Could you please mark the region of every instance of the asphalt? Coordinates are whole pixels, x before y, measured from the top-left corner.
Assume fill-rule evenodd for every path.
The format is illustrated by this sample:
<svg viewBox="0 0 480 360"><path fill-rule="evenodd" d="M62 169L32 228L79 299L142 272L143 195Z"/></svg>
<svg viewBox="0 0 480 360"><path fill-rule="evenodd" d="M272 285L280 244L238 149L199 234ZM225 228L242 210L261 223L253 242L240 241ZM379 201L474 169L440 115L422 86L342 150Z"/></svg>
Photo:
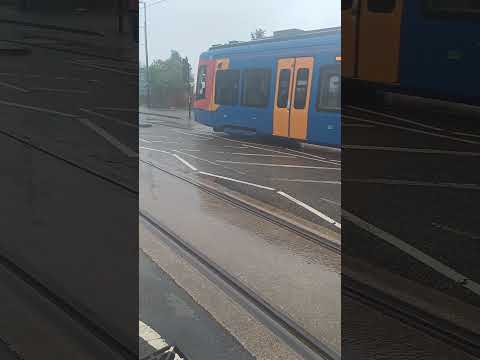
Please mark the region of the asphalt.
<svg viewBox="0 0 480 360"><path fill-rule="evenodd" d="M137 70L137 48L128 37L114 34L115 20L104 14L89 22L86 16L67 14L63 17L29 12L27 21L73 27L81 25L88 29L98 28L106 35L100 38L88 35L0 21L1 46L14 46L28 51L0 52L0 71L1 153L3 174L0 178L0 185L5 194L0 206L5 216L1 221L4 234L0 242L1 254L40 281L58 296L69 303L135 353L137 349L137 330L135 326L125 326L125 321L135 324L138 318L135 307L137 303L137 261L131 255L137 244L131 240L138 238L137 198L138 184L138 120L135 112L123 118L130 126L83 112L82 108L91 109L104 106L138 108L137 99L125 85L137 80L124 69ZM19 332L14 333L13 341L18 341L19 352L26 353L28 347L33 348L38 337L32 329L27 336ZM74 358L69 352L63 353L45 331L43 350L51 357L54 349L58 358ZM13 8L1 5L2 19L22 20L22 15ZM16 326L25 327L29 319L17 317ZM30 353L24 358L43 358ZM128 285L135 290L125 294ZM110 34L104 29L112 25ZM112 55L121 61L111 60ZM18 297L7 301L19 301ZM9 309L8 303L1 308Z"/></svg>
<svg viewBox="0 0 480 360"><path fill-rule="evenodd" d="M0 329L0 358L7 360L28 360L32 359L47 360L54 358L62 359L83 360L107 359L116 360L125 359L120 353L115 353L109 347L81 325L67 313L58 307L15 273L5 268L2 263L0 267L0 289L2 296L2 305L0 309L0 315L2 322Z"/></svg>
<svg viewBox="0 0 480 360"><path fill-rule="evenodd" d="M374 226L396 237L413 248L415 253L421 252L455 271L470 284L480 282L480 271L478 264L480 230L476 208L480 198L480 174L478 170L478 162L480 154L480 138L475 116L469 119L450 113L440 113L400 108L372 107L363 110L344 106L343 117L344 122L342 160L342 208ZM344 218L342 252L363 259L390 271L476 306L480 306L480 294L467 288L460 281L455 281L433 265L433 260L422 261L402 250L369 231Z"/></svg>
<svg viewBox="0 0 480 360"><path fill-rule="evenodd" d="M188 359L197 360L206 359L220 359L245 360L253 358L238 342L231 334L227 331L207 312L201 307L166 273L141 250L139 258L139 286L140 298L139 319L158 332L169 345L176 345ZM150 355L156 350L140 337L140 358Z"/></svg>
<svg viewBox="0 0 480 360"><path fill-rule="evenodd" d="M150 214L164 226L187 242L266 301L284 313L333 350L338 352L340 348L340 259L339 255L276 225L242 210L146 164L140 163L140 204L142 210Z"/></svg>
<svg viewBox="0 0 480 360"><path fill-rule="evenodd" d="M211 180L224 187L287 212L295 216L330 229L339 233L340 229L309 209L280 195L276 191L284 192L306 205L312 207L336 222L341 223L340 207L341 197L340 185L341 169L340 150L309 146L304 148L296 143L288 143L263 139L231 137L224 134L214 133L208 128L196 124L189 128L184 128L184 121L165 118L160 115L155 117L162 119L162 124L154 123L149 127L140 129L140 157L147 158L173 171L206 180ZM216 178L193 171L180 161L161 151L166 151L177 155L200 171L228 178L229 179ZM140 113L140 121L148 116ZM275 189L275 191L258 187L254 185Z"/></svg>

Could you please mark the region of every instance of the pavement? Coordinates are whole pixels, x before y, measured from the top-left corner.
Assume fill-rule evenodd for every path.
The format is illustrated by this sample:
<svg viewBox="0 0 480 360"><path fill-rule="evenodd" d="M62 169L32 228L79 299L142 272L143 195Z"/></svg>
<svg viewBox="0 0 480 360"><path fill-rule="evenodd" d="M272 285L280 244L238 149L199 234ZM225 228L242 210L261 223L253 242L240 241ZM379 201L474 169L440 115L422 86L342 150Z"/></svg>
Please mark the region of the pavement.
<svg viewBox="0 0 480 360"><path fill-rule="evenodd" d="M243 360L253 360L252 355L247 352L230 333L223 328L214 318L194 301L186 291L176 284L172 278L166 273L151 259L141 250L139 257L139 287L140 299L139 318L141 322L158 333L164 340L164 344L176 345L188 359L220 359ZM157 344L150 345L145 339L150 340L150 337L146 336L146 332L140 332L140 359L152 354L161 347Z"/></svg>
<svg viewBox="0 0 480 360"><path fill-rule="evenodd" d="M344 107L343 113L342 186L343 202L342 254L370 263L376 267L421 285L424 290L415 294L408 294L409 298L430 299L430 309L454 299L466 306L449 307L443 314L437 313L440 317L449 318L475 316L471 311L464 313L464 308L477 309L480 305L480 270L478 266L478 255L480 251L480 230L476 205L480 200L480 175L478 171L478 162L480 154L480 132L478 128L478 117L458 116L454 113L429 111L423 108L379 107L360 108L353 105ZM478 333L478 327L471 325L470 330ZM414 291L404 287L403 292Z"/></svg>
<svg viewBox="0 0 480 360"><path fill-rule="evenodd" d="M284 143L269 139L240 138L212 132L209 128L198 124L188 129L175 125L176 120L165 118L158 114L159 122L140 130L140 147L141 155L173 171L198 178L204 181L214 181L214 187L223 187L259 201L288 214L307 221L314 227L320 226L339 234L341 227L340 204L341 199L340 190L341 163L340 152L335 149L311 146L303 147L297 143ZM149 116L140 113L140 122Z"/></svg>

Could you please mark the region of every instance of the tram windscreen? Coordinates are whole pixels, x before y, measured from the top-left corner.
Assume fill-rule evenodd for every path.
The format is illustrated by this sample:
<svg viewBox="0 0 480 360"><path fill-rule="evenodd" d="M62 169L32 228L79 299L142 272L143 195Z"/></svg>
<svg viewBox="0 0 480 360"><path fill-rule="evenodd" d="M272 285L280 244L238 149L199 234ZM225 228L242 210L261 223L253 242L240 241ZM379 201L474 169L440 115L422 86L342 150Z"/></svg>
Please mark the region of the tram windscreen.
<svg viewBox="0 0 480 360"><path fill-rule="evenodd" d="M197 81L196 88L196 99L204 99L206 94L206 82L207 70L207 66L203 65L200 65L198 71Z"/></svg>

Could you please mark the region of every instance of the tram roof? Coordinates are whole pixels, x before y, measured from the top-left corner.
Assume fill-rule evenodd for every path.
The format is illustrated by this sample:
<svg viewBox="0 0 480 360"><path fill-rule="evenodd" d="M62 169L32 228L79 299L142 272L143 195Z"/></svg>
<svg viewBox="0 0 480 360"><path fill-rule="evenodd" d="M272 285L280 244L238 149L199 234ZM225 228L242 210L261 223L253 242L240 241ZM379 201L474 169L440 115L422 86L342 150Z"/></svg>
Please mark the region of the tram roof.
<svg viewBox="0 0 480 360"><path fill-rule="evenodd" d="M341 27L335 27L329 28L307 31L296 29L291 29L274 32L274 36L248 41L232 41L226 44L220 44L212 45L209 50L213 50L231 48L246 46L251 45L258 45L262 44L279 42L284 41L305 39L312 38L316 38L320 36L332 35L341 31Z"/></svg>

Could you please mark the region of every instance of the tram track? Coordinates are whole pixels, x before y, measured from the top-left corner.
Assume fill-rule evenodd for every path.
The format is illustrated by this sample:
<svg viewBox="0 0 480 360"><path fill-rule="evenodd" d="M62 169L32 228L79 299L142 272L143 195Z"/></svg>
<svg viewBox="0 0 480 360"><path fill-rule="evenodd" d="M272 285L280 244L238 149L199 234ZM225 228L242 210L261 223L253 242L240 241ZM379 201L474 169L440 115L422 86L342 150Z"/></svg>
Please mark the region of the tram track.
<svg viewBox="0 0 480 360"><path fill-rule="evenodd" d="M441 319L413 305L392 296L372 286L362 283L342 273L342 297L345 296L359 303L363 304L420 331L427 334L432 337L450 345L476 357L480 358L480 335L457 325L447 320Z"/></svg>
<svg viewBox="0 0 480 360"><path fill-rule="evenodd" d="M387 315L392 318L465 352L480 358L480 336L476 333L426 311L410 303L392 296L381 289L358 280L342 271L342 295ZM180 180L188 183L210 194L259 217L263 219L281 226L307 240L312 241L336 253L341 254L341 246L336 247L322 239L311 239L316 236L301 229L296 228L294 224L286 224L283 219L276 219L270 214L266 214L247 203L243 203L238 199L201 184L197 182L148 162L140 159L140 161L153 167ZM163 233L168 235L169 231L159 224L154 227L161 227ZM146 216L151 220L151 214ZM176 238L174 241L183 241ZM196 251L191 249L188 251Z"/></svg>
<svg viewBox="0 0 480 360"><path fill-rule="evenodd" d="M310 360L340 360L340 355L324 343L312 335L299 324L287 316L273 305L264 300L263 298L226 271L207 256L170 230L146 210L140 208L139 216L161 234L163 239L166 239L167 245L171 246L179 255L185 258L196 268L210 280L231 296L268 327L287 344L305 359Z"/></svg>
<svg viewBox="0 0 480 360"><path fill-rule="evenodd" d="M366 286L343 274L342 294L357 301L379 310L417 329L475 356L480 357L480 340L478 334L469 331L447 321L439 319L421 310L388 295L375 288ZM173 244L204 267L227 284L247 302L271 322L282 332L289 343L297 343L297 347L310 354L313 359L339 359L338 355L329 351L315 339L301 328L242 285L237 282L227 273L214 264L207 258L160 225L148 214L144 210L140 210L140 216L150 223L170 239ZM130 356L128 350L124 348L89 319L84 317L81 312L30 275L23 269L2 255L2 263L34 287L52 301L86 326L95 332L106 342ZM136 190L117 181L42 147L33 144L21 137L1 130L0 133L25 145L77 168L87 173L133 194L139 194ZM245 203L241 204L239 200L220 193L215 194L211 189L204 187L204 191L255 214L264 219L282 226L311 241L312 234L307 233L291 224L285 224L283 220L272 218ZM158 169L198 187L201 187L193 181L155 166ZM315 240L321 245L337 253L341 253L341 247L336 248L329 243ZM140 159L141 162L154 165Z"/></svg>
<svg viewBox="0 0 480 360"><path fill-rule="evenodd" d="M101 324L97 320L93 319L91 311L78 302L67 293L59 293L52 288L46 281L30 271L28 267L14 260L14 257L5 249L0 249L0 265L19 280L27 284L39 295L54 305L91 334L98 339L114 352L128 360L138 359L137 353L110 334L108 330ZM87 166L50 150L45 147L32 143L27 139L4 130L0 130L0 135L10 139L35 151L57 160L67 165L83 172L115 187L127 192L131 195L138 195L138 190L118 180L105 175Z"/></svg>
<svg viewBox="0 0 480 360"><path fill-rule="evenodd" d="M281 217L266 211L258 207L232 196L189 178L183 176L161 167L151 162L140 159L139 161L167 174L191 185L219 199L256 216L296 234L307 240L315 243L337 254L341 254L341 247L340 243L324 238L304 227L289 221Z"/></svg>

